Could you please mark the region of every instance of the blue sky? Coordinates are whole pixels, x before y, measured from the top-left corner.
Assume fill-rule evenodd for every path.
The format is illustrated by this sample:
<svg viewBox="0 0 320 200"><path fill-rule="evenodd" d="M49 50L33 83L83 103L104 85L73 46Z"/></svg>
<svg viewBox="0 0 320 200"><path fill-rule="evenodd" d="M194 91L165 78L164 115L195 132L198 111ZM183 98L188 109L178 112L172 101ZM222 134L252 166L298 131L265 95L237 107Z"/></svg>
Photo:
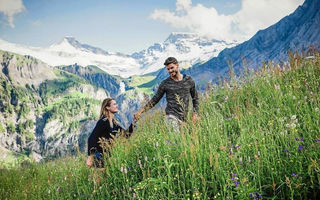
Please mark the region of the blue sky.
<svg viewBox="0 0 320 200"><path fill-rule="evenodd" d="M157 42L163 42L171 32L196 32L203 36L220 39L229 39L244 40L249 38L260 29L266 28L292 12L304 1L301 0L191 0L69 0L0 0L0 38L10 42L32 46L48 46L61 40L65 36L74 36L78 41L110 51L126 53L131 53L142 50ZM269 16L271 8L275 16ZM279 7L275 2L283 1Z"/></svg>

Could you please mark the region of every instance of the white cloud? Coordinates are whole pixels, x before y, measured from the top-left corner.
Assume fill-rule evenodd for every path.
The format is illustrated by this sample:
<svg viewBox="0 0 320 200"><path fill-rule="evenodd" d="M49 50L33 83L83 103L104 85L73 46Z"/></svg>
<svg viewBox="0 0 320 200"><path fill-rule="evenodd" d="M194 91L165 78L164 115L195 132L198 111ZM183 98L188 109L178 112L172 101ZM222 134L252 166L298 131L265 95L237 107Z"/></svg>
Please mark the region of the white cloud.
<svg viewBox="0 0 320 200"><path fill-rule="evenodd" d="M291 13L300 5L302 4L304 0L241 0L241 9L237 12L231 15L219 14L214 7L206 7L201 4L193 5L192 4L191 0L176 0L176 10L174 11L159 9L154 10L150 17L153 19L165 22L176 28L181 28L188 29L189 31L198 33L201 35L216 39L233 40L246 40L253 36L257 31L268 27L277 22L282 18Z"/></svg>
<svg viewBox="0 0 320 200"><path fill-rule="evenodd" d="M26 9L25 8L23 4L22 0L0 0L0 11L7 19L8 24L13 28L14 28L14 22L13 24L14 19L14 15L19 13Z"/></svg>

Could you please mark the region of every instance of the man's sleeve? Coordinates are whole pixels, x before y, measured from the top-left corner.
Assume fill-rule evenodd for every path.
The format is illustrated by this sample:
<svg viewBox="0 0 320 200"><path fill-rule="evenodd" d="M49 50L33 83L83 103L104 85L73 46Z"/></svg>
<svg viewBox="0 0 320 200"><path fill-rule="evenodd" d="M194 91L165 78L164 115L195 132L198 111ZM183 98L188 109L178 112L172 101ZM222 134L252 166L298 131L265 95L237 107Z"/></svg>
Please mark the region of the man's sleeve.
<svg viewBox="0 0 320 200"><path fill-rule="evenodd" d="M156 105L160 100L163 96L165 92L165 89L164 82L162 82L159 87L156 93L152 98L144 107L145 111L149 110L150 109Z"/></svg>
<svg viewBox="0 0 320 200"><path fill-rule="evenodd" d="M193 107L193 111L198 113L199 111L199 102L198 93L196 89L195 83L193 79L191 79L191 83L192 85L190 91L190 92L192 99Z"/></svg>

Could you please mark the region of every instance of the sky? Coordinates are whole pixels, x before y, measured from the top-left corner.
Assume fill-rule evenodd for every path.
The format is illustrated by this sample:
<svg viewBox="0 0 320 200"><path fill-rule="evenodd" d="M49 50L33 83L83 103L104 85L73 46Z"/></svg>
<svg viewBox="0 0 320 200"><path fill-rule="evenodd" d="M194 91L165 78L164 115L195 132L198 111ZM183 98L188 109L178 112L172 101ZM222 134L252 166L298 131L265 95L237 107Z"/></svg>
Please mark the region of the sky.
<svg viewBox="0 0 320 200"><path fill-rule="evenodd" d="M298 6L303 4L303 0L0 0L0 38L9 42L37 47L45 47L59 42L66 36L73 36L80 42L112 52L119 52L129 54L143 50L154 44L163 42L173 32L188 32L197 33L204 37L222 40L232 40L243 41L249 39L259 30L264 29L277 22L282 18L292 13Z"/></svg>

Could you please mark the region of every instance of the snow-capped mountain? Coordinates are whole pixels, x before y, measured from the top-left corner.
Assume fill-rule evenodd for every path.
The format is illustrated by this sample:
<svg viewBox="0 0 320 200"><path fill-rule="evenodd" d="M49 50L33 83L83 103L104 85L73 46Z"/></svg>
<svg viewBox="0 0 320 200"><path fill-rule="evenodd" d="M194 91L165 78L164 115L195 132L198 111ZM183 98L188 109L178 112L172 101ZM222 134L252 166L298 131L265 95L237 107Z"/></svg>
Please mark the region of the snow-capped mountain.
<svg viewBox="0 0 320 200"><path fill-rule="evenodd" d="M157 43L147 49L131 55L109 52L102 49L78 42L74 37L66 37L60 42L47 47L30 47L22 45L10 43L0 39L0 49L24 55L29 55L41 60L48 64L53 66L78 64L82 66L95 65L104 71L112 75L118 75L125 78L134 75L140 75L156 71L163 67L163 63L166 58L170 56L176 57L181 63L182 67L188 67L196 63L206 61L215 56L226 47L232 47L236 45L236 42L231 42L212 40L207 39L191 33L172 33L162 44Z"/></svg>
<svg viewBox="0 0 320 200"><path fill-rule="evenodd" d="M142 66L141 67L142 73L144 74L156 71L163 67L164 60L170 56L176 57L180 61L180 66L184 67L188 67L200 62L204 62L208 60L213 57L217 56L219 52L226 48L234 47L238 43L235 41L220 41L212 39L201 37L197 34L191 33L171 33L169 37L161 44L157 43L145 50L133 54L132 57L137 58Z"/></svg>
<svg viewBox="0 0 320 200"><path fill-rule="evenodd" d="M36 47L31 47L10 43L0 39L0 49L24 55L29 55L41 60L48 64L53 66L64 65L71 65L76 63L82 66L93 65L97 66L106 72L113 75L120 75L124 77L129 76L133 74L139 74L139 69L140 65L137 60L128 56L118 53L111 53L98 48L92 47L88 45L82 44L77 41L72 37L65 37L60 43L52 45L46 48Z"/></svg>

